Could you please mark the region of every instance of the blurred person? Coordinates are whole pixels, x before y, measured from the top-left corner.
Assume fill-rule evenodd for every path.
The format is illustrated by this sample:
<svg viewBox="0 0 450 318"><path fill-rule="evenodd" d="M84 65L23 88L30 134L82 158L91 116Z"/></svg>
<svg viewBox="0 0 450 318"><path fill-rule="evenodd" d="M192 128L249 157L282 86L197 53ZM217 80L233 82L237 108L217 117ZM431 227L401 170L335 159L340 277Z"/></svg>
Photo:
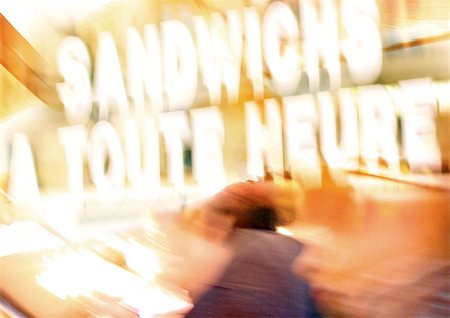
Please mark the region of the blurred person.
<svg viewBox="0 0 450 318"><path fill-rule="evenodd" d="M308 221L323 227L323 231L318 231L316 237L309 237L305 250L294 263L294 270L310 284L313 296L320 311L328 317L450 317L450 274L448 234L449 222L448 206L450 197L448 191L432 191L411 187L403 191L376 194L378 190L374 188L373 193L362 195L346 183L339 184L328 175L321 188L305 191L305 198L303 208Z"/></svg>
<svg viewBox="0 0 450 318"><path fill-rule="evenodd" d="M276 210L271 199L274 189L272 183L262 182L244 182L230 185L206 202L196 218L208 229L203 231L215 242L221 242L229 252L229 257L222 262L222 267L201 293L194 295L194 307L185 317L201 317L320 317L311 298L308 284L293 273L291 267L293 262L302 251L303 246L299 241L276 232L276 226L285 223L290 217Z"/></svg>

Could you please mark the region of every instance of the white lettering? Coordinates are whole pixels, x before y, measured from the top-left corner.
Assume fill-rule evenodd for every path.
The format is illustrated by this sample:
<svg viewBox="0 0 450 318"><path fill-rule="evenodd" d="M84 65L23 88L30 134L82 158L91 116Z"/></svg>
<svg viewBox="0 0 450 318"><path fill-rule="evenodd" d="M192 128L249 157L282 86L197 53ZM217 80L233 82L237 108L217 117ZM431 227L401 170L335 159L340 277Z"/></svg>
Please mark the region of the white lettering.
<svg viewBox="0 0 450 318"><path fill-rule="evenodd" d="M239 12L234 10L229 10L227 13L227 27L228 35L227 42L224 41L224 37L220 36L225 28L224 24L220 29L218 28L213 28L212 30L214 47L216 52L218 51L222 53L220 59L222 67L222 80L225 84L227 91L228 101L233 104L237 103L239 98L240 77L242 58L243 36L242 18ZM213 15L213 19L217 22L220 18L220 14L216 13Z"/></svg>
<svg viewBox="0 0 450 318"><path fill-rule="evenodd" d="M162 22L162 27L163 66L164 82L169 106L169 110L178 110L187 109L192 106L196 95L198 70L195 46L191 35L188 29L182 22L174 20Z"/></svg>
<svg viewBox="0 0 450 318"><path fill-rule="evenodd" d="M335 5L335 1L331 0L320 0L320 21L319 19L315 2L310 0L299 1L300 14L303 30L306 71L309 79L309 92L317 92L320 88L319 59L322 55L324 63L324 68L328 70L330 89L335 89L339 87L341 83L340 61L339 58L339 42L337 12Z"/></svg>
<svg viewBox="0 0 450 318"><path fill-rule="evenodd" d="M83 165L84 159L87 149L87 140L88 138L85 126L80 125L59 128L58 133L59 141L63 146L65 150L68 174L69 190L74 197L81 199L84 192L84 186Z"/></svg>
<svg viewBox="0 0 450 318"><path fill-rule="evenodd" d="M272 80L275 91L283 96L292 94L297 91L301 75L300 59L298 51L299 31L299 27L296 19L292 11L287 4L277 1L270 4L264 17L263 27L264 47L264 57L272 76ZM282 41L287 41L287 44L282 44Z"/></svg>
<svg viewBox="0 0 450 318"><path fill-rule="evenodd" d="M349 38L342 40L342 51L347 61L349 73L351 78L355 84L368 84L376 81L381 72L382 66L382 44L380 34L378 30L379 22L379 15L377 6L374 0L343 0L341 4L343 26Z"/></svg>
<svg viewBox="0 0 450 318"><path fill-rule="evenodd" d="M145 117L139 121L135 118L125 118L121 123L123 130L124 145L125 153L127 177L131 185L131 189L137 193L144 193L154 197L160 185L160 170L159 147L159 136L152 118Z"/></svg>
<svg viewBox="0 0 450 318"><path fill-rule="evenodd" d="M90 135L90 139L88 151L89 157L89 167L91 178L94 184L99 191L105 193L112 190L123 190L125 178L125 167L122 148L120 143L120 139L114 127L109 122L103 121L99 121L93 128Z"/></svg>
<svg viewBox="0 0 450 318"><path fill-rule="evenodd" d="M361 134L361 155L365 160L368 171L372 173L379 173L378 157L382 157L386 162L390 172L396 174L400 172L398 147L397 146L397 126L395 108L389 95L385 88L380 85L360 87L359 91Z"/></svg>
<svg viewBox="0 0 450 318"><path fill-rule="evenodd" d="M211 103L215 105L221 103L221 84L224 83L227 90L228 99L230 103L237 103L239 95L240 72L242 43L242 24L237 11L227 11L227 24L224 20L221 15L217 13L213 13L210 19L209 29L204 17L198 16L194 17L194 26L196 35L200 69L202 73L204 82L208 89Z"/></svg>
<svg viewBox="0 0 450 318"><path fill-rule="evenodd" d="M182 111L166 113L160 115L160 123L166 147L167 161L168 179L177 191L183 191L184 185L184 158L183 154L184 150L184 144L188 144L190 141L190 135L188 119L186 113Z"/></svg>
<svg viewBox="0 0 450 318"><path fill-rule="evenodd" d="M128 102L124 84L118 55L112 35L107 32L100 32L98 40L98 45L96 57L95 80L94 85L95 99L98 103L99 111L99 119L104 120L108 119L111 114L111 110L116 110L122 115L126 115L128 111Z"/></svg>
<svg viewBox="0 0 450 318"><path fill-rule="evenodd" d="M57 58L58 68L66 82L57 84L56 87L60 100L63 102L66 119L69 124L86 124L89 120L92 109L91 83L90 78L91 67L89 55L87 48L83 41L79 38L74 36L70 36L63 39L58 48Z"/></svg>
<svg viewBox="0 0 450 318"><path fill-rule="evenodd" d="M26 135L22 133L16 133L13 138L12 151L10 165L10 172L8 184L8 192L17 204L30 205L40 205L40 196L39 187L37 179L33 154L28 140Z"/></svg>
<svg viewBox="0 0 450 318"><path fill-rule="evenodd" d="M127 81L129 94L133 100L136 109L139 114L143 114L145 109L145 101L144 88L146 93L150 98L151 109L155 114L163 111L162 83L161 56L161 50L159 37L156 26L152 24L145 26L145 46L135 27L127 29Z"/></svg>
<svg viewBox="0 0 450 318"><path fill-rule="evenodd" d="M245 44L246 58L246 64L247 78L252 82L254 98L258 100L264 98L264 91L263 68L261 48L261 27L260 18L255 9L245 8L245 36L246 40Z"/></svg>
<svg viewBox="0 0 450 318"><path fill-rule="evenodd" d="M399 82L403 101L401 104L402 108L403 146L410 168L414 172L440 171L441 167L441 158L439 146L437 139L436 122L437 101L432 91L431 83L431 79L427 78L418 79Z"/></svg>
<svg viewBox="0 0 450 318"><path fill-rule="evenodd" d="M277 174L282 175L284 170L283 142L282 119L279 103L274 99L265 100L265 111L266 125L264 129L265 137L265 154L267 161L267 166L270 171Z"/></svg>
<svg viewBox="0 0 450 318"><path fill-rule="evenodd" d="M264 175L264 161L263 148L264 146L263 129L260 118L260 114L258 106L255 102L246 102L245 105L246 148L247 158L246 157L247 166L247 172L251 178L260 177Z"/></svg>
<svg viewBox="0 0 450 318"><path fill-rule="evenodd" d="M326 162L331 168L344 167L344 159L337 140L336 116L336 112L332 96L329 92L322 92L317 94L319 108L320 126L319 124L321 151Z"/></svg>
<svg viewBox="0 0 450 318"><path fill-rule="evenodd" d="M354 99L354 95L352 89L341 89L338 93L340 108L341 144L341 148L345 158L345 168L356 170L359 166L359 133L358 118L357 107Z"/></svg>
<svg viewBox="0 0 450 318"><path fill-rule="evenodd" d="M201 194L206 196L215 193L225 186L225 173L223 159L223 152L224 132L223 123L220 112L217 107L204 108L191 110L192 130L193 170L195 178L198 180Z"/></svg>
<svg viewBox="0 0 450 318"><path fill-rule="evenodd" d="M205 85L208 90L211 104L216 105L220 104L221 98L221 79L220 81L221 71L220 66L217 62L214 55L210 52L214 52L211 40L211 35L205 18L200 16L195 16L193 20L197 42L197 47L200 69Z"/></svg>
<svg viewBox="0 0 450 318"><path fill-rule="evenodd" d="M285 149L289 167L294 178L302 180L305 187L316 187L320 185L321 175L320 159L318 153L316 136L317 118L314 97L310 94L306 95L285 97L283 99L284 115Z"/></svg>

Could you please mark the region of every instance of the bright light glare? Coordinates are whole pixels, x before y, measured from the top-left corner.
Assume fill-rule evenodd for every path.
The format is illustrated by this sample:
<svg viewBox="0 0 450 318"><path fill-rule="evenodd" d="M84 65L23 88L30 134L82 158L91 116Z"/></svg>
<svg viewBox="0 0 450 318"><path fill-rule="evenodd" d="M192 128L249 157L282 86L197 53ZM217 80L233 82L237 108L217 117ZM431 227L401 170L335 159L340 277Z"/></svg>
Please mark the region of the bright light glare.
<svg viewBox="0 0 450 318"><path fill-rule="evenodd" d="M43 262L46 270L37 277L38 283L64 301L68 297L77 297L81 295L87 296L94 291L99 291L116 296L120 294L122 285L137 284L136 278L112 264L106 262L91 252L84 250L80 251L69 251L51 256L43 256ZM111 278L114 277L114 284Z"/></svg>
<svg viewBox="0 0 450 318"><path fill-rule="evenodd" d="M0 242L3 242L0 246L0 257L11 255L17 253L32 251L43 249L60 248L64 243L63 241L46 230L41 226L30 220L26 220L22 221L16 221L9 225L0 225ZM0 208L1 210L1 203Z"/></svg>
<svg viewBox="0 0 450 318"><path fill-rule="evenodd" d="M283 227L278 227L277 226L276 231L279 233L283 235L289 236L293 236L294 234L293 232Z"/></svg>
<svg viewBox="0 0 450 318"><path fill-rule="evenodd" d="M146 280L153 280L157 274L161 272L160 263L156 253L152 250L137 242L133 240L130 240L130 247L129 252L125 254L126 262L128 267L132 269Z"/></svg>
<svg viewBox="0 0 450 318"><path fill-rule="evenodd" d="M114 235L106 235L98 239L107 246L108 246L118 251L124 255L127 267L134 271L137 274L144 279L148 281L154 280L156 274L161 273L161 268L159 259L157 253L151 249L131 238L126 240Z"/></svg>
<svg viewBox="0 0 450 318"><path fill-rule="evenodd" d="M43 261L45 270L36 277L37 283L64 301L67 297L90 296L93 291L102 293L112 297L121 299L120 303L137 311L141 317L158 315L170 312L189 309L191 305L183 296L168 292L156 285L149 285L146 281L131 273L119 267L104 260L90 251L84 250L72 250L49 256L44 256Z"/></svg>

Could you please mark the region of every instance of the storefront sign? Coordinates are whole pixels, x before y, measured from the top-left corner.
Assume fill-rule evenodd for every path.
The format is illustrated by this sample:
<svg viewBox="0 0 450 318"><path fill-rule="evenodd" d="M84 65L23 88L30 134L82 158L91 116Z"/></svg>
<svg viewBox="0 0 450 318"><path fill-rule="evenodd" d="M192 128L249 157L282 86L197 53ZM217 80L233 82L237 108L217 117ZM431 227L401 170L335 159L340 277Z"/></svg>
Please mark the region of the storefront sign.
<svg viewBox="0 0 450 318"><path fill-rule="evenodd" d="M246 143L246 177L263 176L265 164L271 171L281 174L287 169L309 186L320 184L321 156L333 168L364 170L374 173L401 174L406 163L408 172L441 171L441 158L436 132L437 104L439 97L434 90L437 84L428 78L408 80L392 86L374 85L381 71L383 53L379 25L379 13L375 1L344 1L322 0L318 8L316 1L298 1L298 12L282 1L272 2L262 14L252 8L226 11L226 15L194 16L190 25L174 19L146 25L142 37L133 26L126 30L125 56L119 55L113 36L107 32L99 33L93 66L87 46L80 37L70 36L61 41L58 51L58 67L65 80L57 86L69 126L58 128L59 141L65 151L68 176L68 187L73 195L81 198L85 192L84 166L88 167L89 179L99 192L124 191L126 187L149 196L161 186L161 156L165 155L167 180L178 192L183 190L186 180L184 149L192 149L193 176L202 194L210 194L227 183L224 161L224 135L229 128L222 117L222 84L225 88L228 107L244 107L245 136L235 142ZM22 193L25 184L29 187L30 198L35 197L39 191L33 166L33 156L25 136L20 134L13 139L9 191L13 194ZM242 101L241 82L244 78L251 83L253 100ZM207 90L209 103L199 105L196 98L203 86ZM350 78L354 88L341 88L344 71ZM307 86L307 93L298 94L299 88Z"/></svg>

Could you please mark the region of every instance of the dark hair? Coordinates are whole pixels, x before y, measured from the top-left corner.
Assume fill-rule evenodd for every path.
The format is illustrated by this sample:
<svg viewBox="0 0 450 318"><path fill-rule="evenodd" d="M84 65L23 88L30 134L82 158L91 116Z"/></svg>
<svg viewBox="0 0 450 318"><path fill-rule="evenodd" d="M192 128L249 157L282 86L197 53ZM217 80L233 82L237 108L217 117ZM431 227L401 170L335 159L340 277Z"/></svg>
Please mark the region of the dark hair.
<svg viewBox="0 0 450 318"><path fill-rule="evenodd" d="M234 226L238 228L256 229L265 230L275 231L277 222L278 222L277 215L274 209L269 207L257 207L249 211L243 216L239 216L236 221Z"/></svg>

